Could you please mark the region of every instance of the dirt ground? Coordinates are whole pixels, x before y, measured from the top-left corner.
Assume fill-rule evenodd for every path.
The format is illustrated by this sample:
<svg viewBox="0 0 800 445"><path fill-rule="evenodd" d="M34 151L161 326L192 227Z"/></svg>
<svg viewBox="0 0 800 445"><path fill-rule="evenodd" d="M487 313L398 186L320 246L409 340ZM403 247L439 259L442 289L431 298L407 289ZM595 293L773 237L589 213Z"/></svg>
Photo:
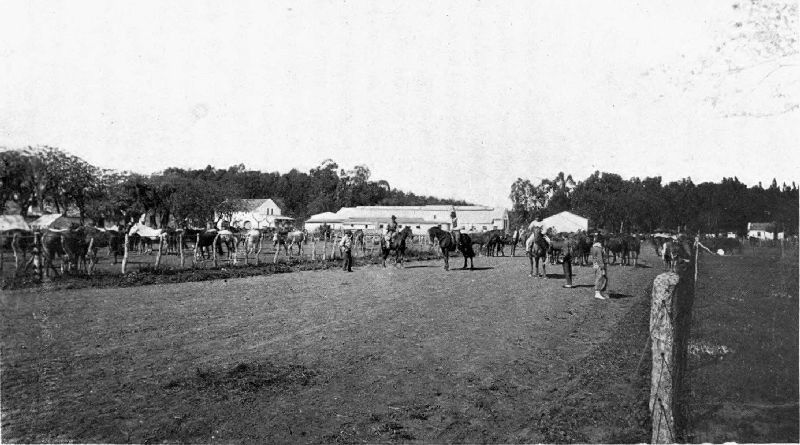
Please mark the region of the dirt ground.
<svg viewBox="0 0 800 445"><path fill-rule="evenodd" d="M683 408L687 421L687 441L694 442L797 443L800 420L798 384L798 251L788 252L781 258L779 249L760 248L755 250L745 248L743 256L716 257L703 254L701 258L692 320Z"/></svg>
<svg viewBox="0 0 800 445"><path fill-rule="evenodd" d="M651 251L644 255L644 268L610 267L611 300L594 300L592 268L575 267L577 289L562 289L561 266L548 268L551 279L529 278L526 258L475 258L476 271L444 271L439 261L415 261L403 268L358 265L352 274L333 269L234 279L124 288L78 289L55 292L8 291L2 292L2 442L167 442L328 443L383 442L646 442L649 438L647 360L641 361L647 344L650 282L662 270Z"/></svg>

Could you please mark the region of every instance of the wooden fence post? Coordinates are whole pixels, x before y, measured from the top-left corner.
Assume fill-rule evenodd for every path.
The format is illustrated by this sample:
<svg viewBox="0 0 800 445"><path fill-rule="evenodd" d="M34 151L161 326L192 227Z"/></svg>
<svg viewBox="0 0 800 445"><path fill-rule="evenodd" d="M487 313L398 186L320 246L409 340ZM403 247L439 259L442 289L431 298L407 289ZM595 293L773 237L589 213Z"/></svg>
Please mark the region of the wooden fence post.
<svg viewBox="0 0 800 445"><path fill-rule="evenodd" d="M256 252L256 265L258 266L260 263L260 254L262 249L263 243L263 232L260 232L259 237L258 248Z"/></svg>
<svg viewBox="0 0 800 445"><path fill-rule="evenodd" d="M185 258L183 250L183 233L182 231L179 235L178 240L178 247L180 258L180 262L181 268L182 270L185 266Z"/></svg>
<svg viewBox="0 0 800 445"><path fill-rule="evenodd" d="M312 261L316 261L316 237L312 237L312 246L311 259Z"/></svg>
<svg viewBox="0 0 800 445"><path fill-rule="evenodd" d="M652 359L651 388L649 405L652 421L652 430L651 443L674 443L679 440L674 436L675 426L673 411L673 376L675 372L675 365L673 348L675 336L674 319L673 315L674 299L679 279L678 273L670 272L659 274L654 280L652 294L650 321Z"/></svg>
<svg viewBox="0 0 800 445"><path fill-rule="evenodd" d="M12 238L11 245L14 257L15 267L15 274L17 274L19 270L19 256L17 250L18 240L19 234L15 232Z"/></svg>
<svg viewBox="0 0 800 445"><path fill-rule="evenodd" d="M163 246L164 239L164 235L160 235L162 236L159 236L159 243L158 250L159 248L155 261L155 268L158 269L160 265L161 258Z"/></svg>
<svg viewBox="0 0 800 445"><path fill-rule="evenodd" d="M121 266L121 273L124 275L126 272L126 267L128 259L129 251L129 234L127 233L125 234L124 243L124 252L122 261Z"/></svg>
<svg viewBox="0 0 800 445"><path fill-rule="evenodd" d="M92 255L93 244L94 242L94 237L92 237L87 248L87 254L89 257L89 264L87 272L87 274L91 275L96 264L95 259L96 261L96 255Z"/></svg>
<svg viewBox="0 0 800 445"><path fill-rule="evenodd" d="M218 266L217 248L217 244L219 236L218 232L213 239L211 249L212 247L213 261L214 267L217 268Z"/></svg>
<svg viewBox="0 0 800 445"><path fill-rule="evenodd" d="M195 267L197 262L199 259L198 255L199 245L200 233L196 234L196 242L194 250L193 263L193 268Z"/></svg>

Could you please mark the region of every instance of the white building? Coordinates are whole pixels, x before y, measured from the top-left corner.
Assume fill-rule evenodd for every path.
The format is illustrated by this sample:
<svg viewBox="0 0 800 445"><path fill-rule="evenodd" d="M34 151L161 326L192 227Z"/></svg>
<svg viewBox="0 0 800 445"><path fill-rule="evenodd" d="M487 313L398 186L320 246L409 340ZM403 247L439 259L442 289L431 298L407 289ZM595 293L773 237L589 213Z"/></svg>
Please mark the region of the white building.
<svg viewBox="0 0 800 445"><path fill-rule="evenodd" d="M497 229L504 230L508 228L508 213L506 209L481 206L466 206L429 205L425 206L369 206L347 207L341 209L335 213L330 212L314 215L305 222L305 230L312 231L325 224L336 230L343 229L361 229L369 231L382 231L390 220L392 215L396 216L399 228L410 226L414 234L424 234L430 227L438 226L445 230L451 230L450 213L455 210L460 231L475 232Z"/></svg>
<svg viewBox="0 0 800 445"><path fill-rule="evenodd" d="M775 223L748 223L748 238L752 237L763 240L774 240ZM778 239L784 239L784 232L778 232Z"/></svg>
<svg viewBox="0 0 800 445"><path fill-rule="evenodd" d="M218 226L222 227L228 225L234 227L246 229L252 229L265 228L269 227L274 228L278 226L290 224L294 219L283 215L280 200L277 203L275 199L266 199L241 199L243 206L242 211L234 212L229 219L220 219L215 211L215 220L219 220Z"/></svg>

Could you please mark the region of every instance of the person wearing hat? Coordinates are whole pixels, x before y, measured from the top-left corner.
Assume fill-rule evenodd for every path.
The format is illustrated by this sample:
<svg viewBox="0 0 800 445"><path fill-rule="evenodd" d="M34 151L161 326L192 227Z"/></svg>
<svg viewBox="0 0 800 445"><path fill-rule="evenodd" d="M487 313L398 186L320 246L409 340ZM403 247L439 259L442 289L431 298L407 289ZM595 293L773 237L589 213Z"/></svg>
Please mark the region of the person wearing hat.
<svg viewBox="0 0 800 445"><path fill-rule="evenodd" d="M346 230L340 243L340 248L342 249L343 257L343 270L347 272L352 272L352 249L353 239L351 230Z"/></svg>
<svg viewBox="0 0 800 445"><path fill-rule="evenodd" d="M591 248L591 254L595 276L595 293L594 297L598 299L604 300L608 298L604 294L607 288L608 283L607 272L607 261L604 250L602 237L599 233L594 235L594 242Z"/></svg>
<svg viewBox="0 0 800 445"><path fill-rule="evenodd" d="M389 248L391 245L392 236L393 237L397 230L398 226L395 215L391 215L391 221L387 224L385 238L386 247Z"/></svg>
<svg viewBox="0 0 800 445"><path fill-rule="evenodd" d="M455 210L453 210L450 214L451 223L450 228L451 237L453 242L455 246L458 246L459 237L460 233L458 229L458 222Z"/></svg>

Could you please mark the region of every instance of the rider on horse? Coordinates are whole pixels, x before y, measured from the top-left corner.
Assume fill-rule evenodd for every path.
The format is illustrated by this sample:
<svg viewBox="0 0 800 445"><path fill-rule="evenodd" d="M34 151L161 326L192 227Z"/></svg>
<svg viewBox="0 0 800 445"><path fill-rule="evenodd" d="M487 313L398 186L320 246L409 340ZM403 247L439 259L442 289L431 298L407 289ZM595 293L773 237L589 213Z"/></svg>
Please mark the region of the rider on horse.
<svg viewBox="0 0 800 445"><path fill-rule="evenodd" d="M450 212L451 223L450 228L450 232L453 243L453 245L457 247L459 244L459 238L460 232L458 229L458 222L455 210Z"/></svg>
<svg viewBox="0 0 800 445"><path fill-rule="evenodd" d="M384 236L385 242L387 247L390 247L392 239L395 237L397 230L398 226L395 215L391 215L391 221L387 224L385 238Z"/></svg>

